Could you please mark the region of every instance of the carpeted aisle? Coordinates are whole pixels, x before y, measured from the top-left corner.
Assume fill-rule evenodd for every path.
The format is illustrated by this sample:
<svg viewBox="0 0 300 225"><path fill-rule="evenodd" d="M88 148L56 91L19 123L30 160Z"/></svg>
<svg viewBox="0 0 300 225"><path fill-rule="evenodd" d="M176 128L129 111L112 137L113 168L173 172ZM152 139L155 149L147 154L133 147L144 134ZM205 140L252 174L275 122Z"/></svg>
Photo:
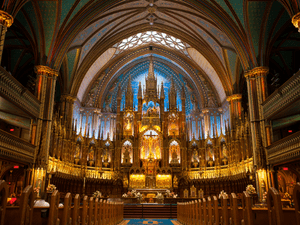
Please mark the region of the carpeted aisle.
<svg viewBox="0 0 300 225"><path fill-rule="evenodd" d="M167 225L181 225L176 220L172 219L126 219L120 224L123 225L137 225L150 224Z"/></svg>

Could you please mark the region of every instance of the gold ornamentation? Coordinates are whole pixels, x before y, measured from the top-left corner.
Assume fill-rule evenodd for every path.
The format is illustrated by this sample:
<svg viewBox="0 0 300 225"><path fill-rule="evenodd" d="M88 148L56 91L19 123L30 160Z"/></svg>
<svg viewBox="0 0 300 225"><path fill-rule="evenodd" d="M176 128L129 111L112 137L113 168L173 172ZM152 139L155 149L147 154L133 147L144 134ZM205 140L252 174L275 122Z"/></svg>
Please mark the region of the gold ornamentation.
<svg viewBox="0 0 300 225"><path fill-rule="evenodd" d="M268 74L269 70L269 68L267 67L263 67L263 66L261 67L256 67L249 71L246 71L244 75L246 78L248 77L252 78L250 77L262 76L260 75L266 76Z"/></svg>
<svg viewBox="0 0 300 225"><path fill-rule="evenodd" d="M8 28L13 24L14 20L12 16L6 12L1 10L0 11L0 23L6 27Z"/></svg>
<svg viewBox="0 0 300 225"><path fill-rule="evenodd" d="M51 67L41 65L37 65L36 67L35 65L35 72L38 74L46 75L51 76L55 76L57 77L59 72L56 70L49 68Z"/></svg>
<svg viewBox="0 0 300 225"><path fill-rule="evenodd" d="M300 12L297 13L297 14L293 16L292 21L293 25L297 28L298 28L298 32L300 32Z"/></svg>
<svg viewBox="0 0 300 225"><path fill-rule="evenodd" d="M242 95L240 94L235 94L233 95L232 95L228 97L227 96L227 100L228 102L236 100L241 100L242 99Z"/></svg>

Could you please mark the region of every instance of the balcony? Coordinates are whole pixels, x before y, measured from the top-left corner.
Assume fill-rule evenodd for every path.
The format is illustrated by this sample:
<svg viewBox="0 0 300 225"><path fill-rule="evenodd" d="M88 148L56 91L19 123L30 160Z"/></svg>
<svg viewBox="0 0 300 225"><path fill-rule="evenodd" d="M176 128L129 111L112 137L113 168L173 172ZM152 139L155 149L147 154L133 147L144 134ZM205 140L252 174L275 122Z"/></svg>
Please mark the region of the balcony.
<svg viewBox="0 0 300 225"><path fill-rule="evenodd" d="M21 84L10 74L2 67L0 65L0 95L8 101L12 103L19 108L24 111L28 114L35 118L39 117L40 107L40 101L29 91Z"/></svg>
<svg viewBox="0 0 300 225"><path fill-rule="evenodd" d="M263 108L264 114L265 119L272 119L270 120L286 117L292 115L299 112L300 111L299 107L300 103L300 71L298 71L298 72L275 91L267 98L263 104Z"/></svg>
<svg viewBox="0 0 300 225"><path fill-rule="evenodd" d="M273 164L278 164L292 160L299 159L300 157L300 131L297 132L278 141L267 147L267 151L268 155L269 163L275 165Z"/></svg>
<svg viewBox="0 0 300 225"><path fill-rule="evenodd" d="M36 146L33 145L28 142L23 140L8 133L2 130L0 130L0 157L13 160L17 160L18 162L22 162L26 164L35 162L34 161L34 155Z"/></svg>

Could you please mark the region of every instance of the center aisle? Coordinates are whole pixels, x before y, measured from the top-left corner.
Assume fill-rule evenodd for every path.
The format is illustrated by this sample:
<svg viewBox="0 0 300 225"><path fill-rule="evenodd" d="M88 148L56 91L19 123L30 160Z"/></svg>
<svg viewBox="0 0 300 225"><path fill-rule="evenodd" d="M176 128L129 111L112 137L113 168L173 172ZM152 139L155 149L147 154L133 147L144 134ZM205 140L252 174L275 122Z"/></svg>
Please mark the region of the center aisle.
<svg viewBox="0 0 300 225"><path fill-rule="evenodd" d="M120 224L123 225L135 225L150 224L167 225L180 225L180 223L173 219L126 219Z"/></svg>

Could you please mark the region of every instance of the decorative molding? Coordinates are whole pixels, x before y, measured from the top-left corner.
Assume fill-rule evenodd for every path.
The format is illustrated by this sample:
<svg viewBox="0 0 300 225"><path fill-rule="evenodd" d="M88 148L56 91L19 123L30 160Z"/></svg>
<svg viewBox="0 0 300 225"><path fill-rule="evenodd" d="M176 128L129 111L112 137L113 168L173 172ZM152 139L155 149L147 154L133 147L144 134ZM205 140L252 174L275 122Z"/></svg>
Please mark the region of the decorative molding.
<svg viewBox="0 0 300 225"><path fill-rule="evenodd" d="M242 94L233 94L235 95L228 96L226 100L229 102L232 101L237 100L241 100L242 98Z"/></svg>
<svg viewBox="0 0 300 225"><path fill-rule="evenodd" d="M40 65L36 65L38 66L34 66L36 67L34 68L37 75L42 74L50 76L55 76L57 77L59 72L56 70L49 68L51 67Z"/></svg>
<svg viewBox="0 0 300 225"><path fill-rule="evenodd" d="M297 132L278 141L267 147L268 156L268 160L270 164L278 164L292 159L299 158L300 156L300 131Z"/></svg>
<svg viewBox="0 0 300 225"><path fill-rule="evenodd" d="M299 12L293 16L292 21L293 25L297 28L298 28L298 32L300 32L300 12Z"/></svg>
<svg viewBox="0 0 300 225"><path fill-rule="evenodd" d="M14 20L12 16L6 12L1 10L0 11L0 24L8 28L13 24Z"/></svg>
<svg viewBox="0 0 300 225"><path fill-rule="evenodd" d="M40 108L40 104L41 104L35 96L21 84L11 75L2 67L0 67L0 96L2 96L14 104L18 106L24 110L29 114L35 117L39 117Z"/></svg>
<svg viewBox="0 0 300 225"><path fill-rule="evenodd" d="M0 157L7 158L9 158L13 160L17 160L17 161L26 163L26 164L35 162L34 161L34 155L36 146L33 145L28 142L23 140L8 133L2 130L0 130Z"/></svg>
<svg viewBox="0 0 300 225"><path fill-rule="evenodd" d="M264 116L267 119L281 111L289 105L295 101L300 99L300 88L299 90L300 82L300 71L294 75L279 88L275 91L263 102L263 106Z"/></svg>
<svg viewBox="0 0 300 225"><path fill-rule="evenodd" d="M248 78L252 78L260 76L266 76L269 72L269 68L267 67L256 67L251 70L246 72L245 72L244 76L247 78L250 77Z"/></svg>

